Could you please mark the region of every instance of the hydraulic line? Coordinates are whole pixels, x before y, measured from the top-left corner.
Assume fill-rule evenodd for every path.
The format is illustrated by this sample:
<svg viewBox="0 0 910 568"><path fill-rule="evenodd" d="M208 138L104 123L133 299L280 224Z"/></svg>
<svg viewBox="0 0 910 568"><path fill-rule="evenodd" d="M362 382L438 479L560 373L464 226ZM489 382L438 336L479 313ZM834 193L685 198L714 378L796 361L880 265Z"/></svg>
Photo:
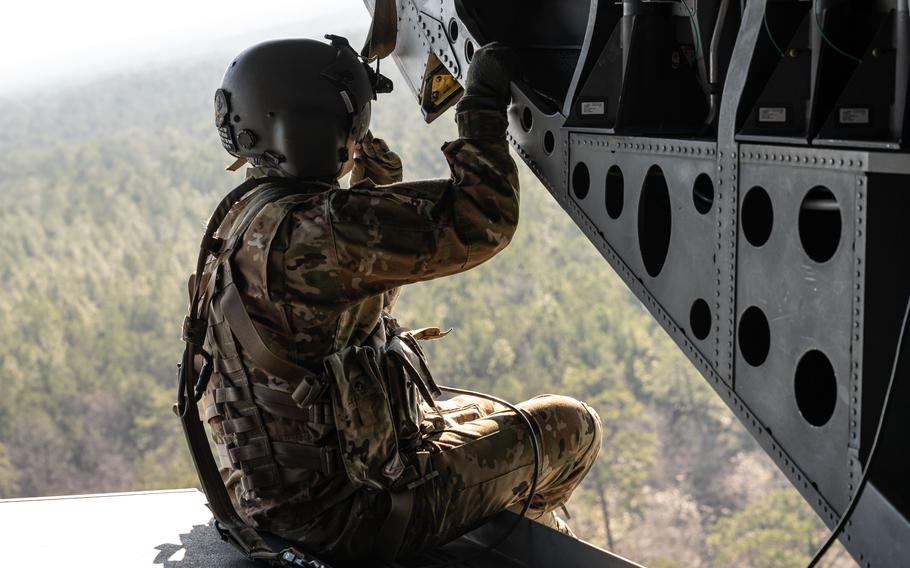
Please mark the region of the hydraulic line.
<svg viewBox="0 0 910 568"><path fill-rule="evenodd" d="M880 438L890 409L892 392L896 378L897 372L904 357L904 342L910 322L910 299L908 300L901 329L898 339L891 372L876 430L864 469L860 481L843 514L827 539L817 551L808 565L808 568L814 568L821 560L848 523L868 483Z"/></svg>
<svg viewBox="0 0 910 568"><path fill-rule="evenodd" d="M691 27L692 27L695 44L695 59L697 60L701 52L701 38L698 24L695 13L689 6L687 0L678 0L682 3L689 15L690 23ZM696 1L696 10L697 8L697 0Z"/></svg>
<svg viewBox="0 0 910 568"><path fill-rule="evenodd" d="M786 56L784 52L777 42L772 33L768 21L768 2L765 6L763 18L764 26L765 31L770 41L774 47L779 53L781 57Z"/></svg>
<svg viewBox="0 0 910 568"><path fill-rule="evenodd" d="M861 59L850 54L843 50L831 41L824 31L819 17L819 13L817 8L818 0L813 0L813 5L812 9L813 13L813 19L818 32L823 41L831 47L836 52L845 57L858 63L860 63Z"/></svg>

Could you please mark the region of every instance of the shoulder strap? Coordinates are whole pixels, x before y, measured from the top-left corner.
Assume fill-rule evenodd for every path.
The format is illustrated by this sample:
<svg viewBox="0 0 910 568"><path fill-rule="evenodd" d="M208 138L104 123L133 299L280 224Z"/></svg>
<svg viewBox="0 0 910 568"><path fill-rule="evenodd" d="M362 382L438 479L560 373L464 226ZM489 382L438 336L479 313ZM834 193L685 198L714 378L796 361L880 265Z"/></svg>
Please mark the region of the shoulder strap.
<svg viewBox="0 0 910 568"><path fill-rule="evenodd" d="M312 380L315 376L315 372L278 355L268 346L259 333L234 282L230 262L246 231L254 220L267 205L285 197L300 192L299 188L276 187L267 189L253 198L236 229L232 233L224 251L222 265L224 280L220 306L230 328L242 347L252 359L268 373L286 379L303 378Z"/></svg>

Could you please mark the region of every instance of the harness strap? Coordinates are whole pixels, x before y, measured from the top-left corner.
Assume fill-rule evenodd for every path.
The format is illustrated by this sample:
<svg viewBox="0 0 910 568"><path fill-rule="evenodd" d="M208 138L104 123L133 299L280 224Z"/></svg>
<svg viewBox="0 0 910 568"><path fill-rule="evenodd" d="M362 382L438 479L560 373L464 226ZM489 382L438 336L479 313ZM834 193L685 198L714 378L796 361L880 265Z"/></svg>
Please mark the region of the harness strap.
<svg viewBox="0 0 910 568"><path fill-rule="evenodd" d="M314 403L303 407L299 406L292 398L290 394L265 387L254 383L251 388L257 404L263 407L271 414L317 425L329 425L334 424L334 416L330 402L326 401ZM244 390L239 387L224 387L213 390L214 403L207 406L205 410L205 417L207 421L215 417L225 415L218 405L226 403L234 403L247 401ZM225 433L239 433L249 431L245 429L241 430L229 431L231 420L226 420L222 424L225 429ZM257 425L251 424L251 429Z"/></svg>
<svg viewBox="0 0 910 568"><path fill-rule="evenodd" d="M404 539L412 512L414 496L414 492L410 490L389 493L390 499L390 510L377 538L378 545L375 551L380 558L392 560L396 557Z"/></svg>
<svg viewBox="0 0 910 568"><path fill-rule="evenodd" d="M225 286L220 303L223 314L232 332L248 355L260 367L271 375L287 379L310 377L315 377L315 373L275 354L264 342L248 313L235 284L231 282Z"/></svg>
<svg viewBox="0 0 910 568"><path fill-rule="evenodd" d="M325 446L321 447L311 446L295 443L273 442L272 446L279 464L285 467L321 471L327 476L331 476L343 466L337 447L333 446Z"/></svg>
<svg viewBox="0 0 910 568"><path fill-rule="evenodd" d="M217 388L213 390L215 404L220 404L232 402L236 402L246 400L246 395L243 389L236 387L224 387L222 388Z"/></svg>
<svg viewBox="0 0 910 568"><path fill-rule="evenodd" d="M258 495L267 496L271 493L270 488L276 488L281 484L282 480L277 467L275 464L266 464L262 466L253 468L248 471L244 471L244 475L240 479L240 485L245 492L256 492Z"/></svg>
<svg viewBox="0 0 910 568"><path fill-rule="evenodd" d="M260 440L248 443L244 445L228 449L228 454L232 463L238 465L242 462L255 460L259 458L268 457L271 453L267 442L264 438Z"/></svg>
<svg viewBox="0 0 910 568"><path fill-rule="evenodd" d="M259 427L258 421L254 418L250 417L242 417L234 419L225 420L220 424L225 434L230 435L244 433L252 431Z"/></svg>

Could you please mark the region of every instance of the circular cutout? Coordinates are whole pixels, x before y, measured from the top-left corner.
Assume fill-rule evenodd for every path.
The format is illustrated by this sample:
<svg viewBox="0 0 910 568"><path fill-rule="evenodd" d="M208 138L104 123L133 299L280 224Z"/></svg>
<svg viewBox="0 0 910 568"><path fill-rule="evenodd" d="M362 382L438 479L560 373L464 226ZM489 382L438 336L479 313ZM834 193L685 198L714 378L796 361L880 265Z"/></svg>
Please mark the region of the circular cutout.
<svg viewBox="0 0 910 568"><path fill-rule="evenodd" d="M605 191L606 210L611 219L618 219L622 213L624 202L624 177L621 169L616 165L609 167L606 178Z"/></svg>
<svg viewBox="0 0 910 568"><path fill-rule="evenodd" d="M714 195L714 185L710 175L703 173L696 177L693 187L693 200L695 208L700 214L707 214L711 209L713 205Z"/></svg>
<svg viewBox="0 0 910 568"><path fill-rule="evenodd" d="M475 50L475 46L471 40L467 40L465 43L465 56L467 61L470 62L473 58Z"/></svg>
<svg viewBox="0 0 910 568"><path fill-rule="evenodd" d="M659 166L653 165L648 171L642 188L638 211L638 236L642 260L649 275L655 278L659 275L665 262L669 248L672 222L669 192L665 177Z"/></svg>
<svg viewBox="0 0 910 568"><path fill-rule="evenodd" d="M837 383L833 367L829 360L821 351L812 350L803 355L797 366L794 383L794 389L797 406L804 419L812 425L818 427L825 425L830 419L834 412L837 400Z"/></svg>
<svg viewBox="0 0 910 568"><path fill-rule="evenodd" d="M767 358L770 348L770 330L768 321L764 313L758 307L752 306L747 309L740 318L738 337L740 352L747 363L752 366L757 367L763 364Z"/></svg>
<svg viewBox="0 0 910 568"><path fill-rule="evenodd" d="M522 112L520 121L523 129L527 132L531 130L533 123L533 115L531 110L529 107L525 107Z"/></svg>
<svg viewBox="0 0 910 568"><path fill-rule="evenodd" d="M585 198L589 192L590 180L589 170L584 162L578 162L573 170L572 179L572 186L575 196L580 200Z"/></svg>
<svg viewBox="0 0 910 568"><path fill-rule="evenodd" d="M801 204L798 223L800 239L804 250L811 259L819 263L825 262L831 259L837 251L841 237L842 222L839 205L833 193L827 188L823 186L817 186L808 192Z"/></svg>
<svg viewBox="0 0 910 568"><path fill-rule="evenodd" d="M457 20L453 18L449 24L449 37L451 42L457 41L459 33L459 29Z"/></svg>
<svg viewBox="0 0 910 568"><path fill-rule="evenodd" d="M690 311L690 327L694 336L699 340L703 340L708 337L711 329L711 312L708 303L703 299L697 299L692 305Z"/></svg>
<svg viewBox="0 0 910 568"><path fill-rule="evenodd" d="M555 138L552 132L548 130L545 132L544 139L544 149L547 155L551 154L555 148Z"/></svg>
<svg viewBox="0 0 910 568"><path fill-rule="evenodd" d="M765 189L759 186L755 186L748 191L742 205L742 226L744 234L749 243L756 247L764 245L769 239L773 225L773 206L770 198Z"/></svg>

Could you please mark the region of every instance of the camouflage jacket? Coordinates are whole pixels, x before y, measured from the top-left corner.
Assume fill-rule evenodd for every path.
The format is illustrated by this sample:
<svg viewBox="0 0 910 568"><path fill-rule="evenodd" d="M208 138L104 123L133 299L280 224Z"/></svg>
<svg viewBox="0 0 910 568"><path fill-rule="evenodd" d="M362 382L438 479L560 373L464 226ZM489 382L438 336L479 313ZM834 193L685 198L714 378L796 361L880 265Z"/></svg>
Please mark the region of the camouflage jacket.
<svg viewBox="0 0 910 568"><path fill-rule="evenodd" d="M384 309L391 309L400 286L465 271L491 258L508 244L518 223L519 197L517 174L505 137L506 119L502 111L477 110L458 113L459 138L441 147L451 169L451 178L402 182L400 169L391 171L374 161L361 159L355 168L349 190L334 184L310 183L302 190L268 203L250 222L231 261L232 276L256 329L270 348L303 366L318 367L323 358L346 347L363 344L380 320ZM343 492L348 483L345 476L303 469L286 478L283 493L272 497L252 496L241 488L243 470L223 459L222 475L239 510L252 525L283 533L295 528L295 506ZM304 442L316 446L333 443L334 425L311 424L265 413L264 426L271 442ZM214 410L216 398L213 393L227 382L216 372L203 400L216 445L227 447L233 436L221 425L232 413ZM293 381L267 373L242 351L239 355L250 383L288 394L297 386ZM217 234L227 238L258 190L234 206ZM252 176L275 175L260 169L251 169ZM242 407L233 417L244 415Z"/></svg>

